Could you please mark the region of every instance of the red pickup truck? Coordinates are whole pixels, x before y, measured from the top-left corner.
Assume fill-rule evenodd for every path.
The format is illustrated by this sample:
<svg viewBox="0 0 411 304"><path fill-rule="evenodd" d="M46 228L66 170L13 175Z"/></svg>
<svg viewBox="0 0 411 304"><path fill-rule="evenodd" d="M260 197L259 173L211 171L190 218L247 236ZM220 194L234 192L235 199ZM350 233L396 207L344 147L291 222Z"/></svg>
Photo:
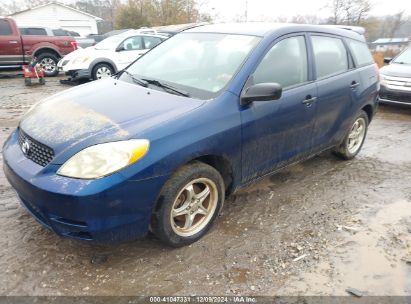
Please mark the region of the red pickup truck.
<svg viewBox="0 0 411 304"><path fill-rule="evenodd" d="M77 43L73 37L67 36L22 36L19 31L15 22L12 18L6 17L0 17L0 66L16 66L26 64L30 62L33 56L44 66L46 76L54 76L58 74L57 63L63 56L77 49Z"/></svg>

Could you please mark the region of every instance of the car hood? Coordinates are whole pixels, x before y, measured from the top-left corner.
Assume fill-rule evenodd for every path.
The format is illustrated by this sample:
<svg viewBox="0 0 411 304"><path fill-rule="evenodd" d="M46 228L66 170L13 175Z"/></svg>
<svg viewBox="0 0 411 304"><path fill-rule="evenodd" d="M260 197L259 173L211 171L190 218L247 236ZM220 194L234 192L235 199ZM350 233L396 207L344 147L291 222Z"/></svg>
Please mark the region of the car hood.
<svg viewBox="0 0 411 304"><path fill-rule="evenodd" d="M73 60L76 58L85 56L89 56L93 58L98 58L96 57L101 56L101 54L110 52L110 50L106 49L97 49L93 46L85 48L80 48L66 55L63 59L64 60Z"/></svg>
<svg viewBox="0 0 411 304"><path fill-rule="evenodd" d="M109 78L70 89L49 98L39 103L26 114L20 123L20 127L24 132L35 140L52 148L57 156L74 145L80 149L98 143L129 139L148 129L159 125L175 118L202 105L204 101L174 95L159 91L146 88L130 83Z"/></svg>
<svg viewBox="0 0 411 304"><path fill-rule="evenodd" d="M380 69L380 73L387 76L404 77L406 77L411 78L411 65L401 64L397 64L393 63L386 66L385 66Z"/></svg>

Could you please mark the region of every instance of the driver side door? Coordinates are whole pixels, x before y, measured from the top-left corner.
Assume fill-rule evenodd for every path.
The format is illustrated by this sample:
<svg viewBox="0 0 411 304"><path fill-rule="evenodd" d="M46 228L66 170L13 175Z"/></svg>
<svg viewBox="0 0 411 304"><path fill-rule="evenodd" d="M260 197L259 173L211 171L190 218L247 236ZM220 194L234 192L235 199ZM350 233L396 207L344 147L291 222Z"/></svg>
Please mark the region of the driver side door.
<svg viewBox="0 0 411 304"><path fill-rule="evenodd" d="M312 136L315 120L317 89L315 84L312 80L312 75L308 53L307 36L302 33L283 37L276 41L267 51L254 72L250 77L244 89L254 84L263 83L279 83L283 89L282 97L278 100L272 101L257 101L241 108L242 132L242 179L244 183L277 169L287 164L303 158L310 153L312 146Z"/></svg>
<svg viewBox="0 0 411 304"><path fill-rule="evenodd" d="M143 41L141 36L133 36L128 38L127 38L122 42L118 46L115 53L114 60L118 70L122 70L134 61L143 54L144 46Z"/></svg>

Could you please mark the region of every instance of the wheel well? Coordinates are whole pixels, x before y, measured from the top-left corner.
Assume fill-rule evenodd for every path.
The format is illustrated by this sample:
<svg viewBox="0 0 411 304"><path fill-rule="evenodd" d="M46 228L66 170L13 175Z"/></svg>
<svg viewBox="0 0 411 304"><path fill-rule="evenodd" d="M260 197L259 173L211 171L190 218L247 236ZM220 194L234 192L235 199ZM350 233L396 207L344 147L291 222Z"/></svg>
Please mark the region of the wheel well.
<svg viewBox="0 0 411 304"><path fill-rule="evenodd" d="M55 55L58 59L61 58L60 54L58 53L54 50L50 48L43 48L38 50L33 54L36 58L37 57L42 54L45 53L47 53Z"/></svg>
<svg viewBox="0 0 411 304"><path fill-rule="evenodd" d="M202 156L195 159L192 161L199 161L207 164L211 166L217 170L221 175L224 181L225 186L226 190L226 194L231 193L232 189L233 174L231 164L228 160L223 157L214 155L205 155L207 156Z"/></svg>
<svg viewBox="0 0 411 304"><path fill-rule="evenodd" d="M368 117L369 122L371 122L371 121L373 117L373 109L371 105L367 105L361 109L366 112Z"/></svg>

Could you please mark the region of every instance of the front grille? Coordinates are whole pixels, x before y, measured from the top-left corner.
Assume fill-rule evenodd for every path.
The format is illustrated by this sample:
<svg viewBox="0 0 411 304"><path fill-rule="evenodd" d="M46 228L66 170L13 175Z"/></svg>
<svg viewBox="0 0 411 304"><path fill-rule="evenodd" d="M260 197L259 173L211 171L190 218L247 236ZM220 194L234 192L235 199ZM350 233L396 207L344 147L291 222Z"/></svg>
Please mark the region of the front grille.
<svg viewBox="0 0 411 304"><path fill-rule="evenodd" d="M26 134L19 128L19 136L18 138L20 147L26 157L36 163L44 167L49 164L52 160L54 156L54 151L47 146L40 143L32 138Z"/></svg>
<svg viewBox="0 0 411 304"><path fill-rule="evenodd" d="M407 103L411 103L411 92L407 94L405 93L384 92L380 92L380 98L383 99L394 101Z"/></svg>

